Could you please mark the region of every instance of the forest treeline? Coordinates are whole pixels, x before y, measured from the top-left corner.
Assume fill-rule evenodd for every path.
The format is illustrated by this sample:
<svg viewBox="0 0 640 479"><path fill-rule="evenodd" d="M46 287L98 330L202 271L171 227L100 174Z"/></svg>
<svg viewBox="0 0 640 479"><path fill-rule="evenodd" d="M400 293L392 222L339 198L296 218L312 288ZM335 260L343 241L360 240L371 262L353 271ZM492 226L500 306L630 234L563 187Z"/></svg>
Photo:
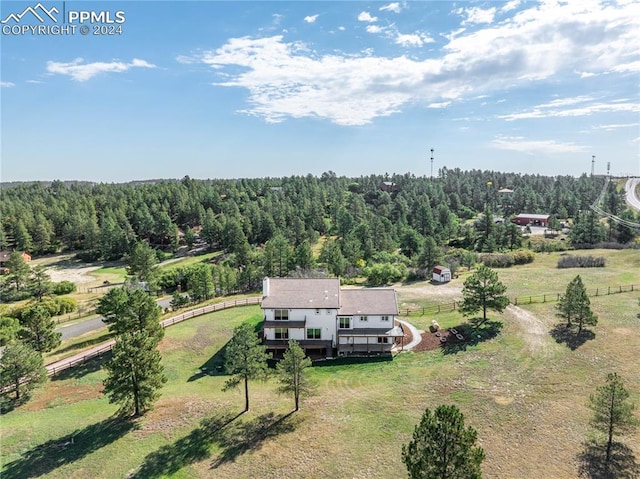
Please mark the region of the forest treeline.
<svg viewBox="0 0 640 479"><path fill-rule="evenodd" d="M319 177L310 175L279 178L196 180L187 178L138 184L100 184L52 182L47 185L35 182L3 188L0 192L0 250L15 249L38 255L62 250L75 252L84 260L117 260L128 255L137 242L144 241L157 250L171 251L181 242L193 243L197 237L214 249L225 250L227 264L239 273L252 266L263 268L255 274L283 274L295 267L306 269L313 260L312 247L323 237L319 258L333 273L344 274L351 268L371 267L375 263L398 263L388 257L399 251L409 260L404 264L418 267L430 264L430 249L441 253L443 247L482 252L511 251L521 246L521 232L515 225L494 223L494 215L506 218L522 212L550 214L559 219L572 218L578 235L571 238L574 243L629 242L634 233L616 225L609 229L587 208L601 192L605 179L597 177L545 176L442 168L435 179L410 175L376 175L347 178L328 171ZM605 209L614 214L635 218L625 207L623 196L612 184L605 198ZM388 182L387 192L380 188L382 182ZM513 193L499 193L502 188L512 189ZM480 222L470 221L480 215Z"/></svg>

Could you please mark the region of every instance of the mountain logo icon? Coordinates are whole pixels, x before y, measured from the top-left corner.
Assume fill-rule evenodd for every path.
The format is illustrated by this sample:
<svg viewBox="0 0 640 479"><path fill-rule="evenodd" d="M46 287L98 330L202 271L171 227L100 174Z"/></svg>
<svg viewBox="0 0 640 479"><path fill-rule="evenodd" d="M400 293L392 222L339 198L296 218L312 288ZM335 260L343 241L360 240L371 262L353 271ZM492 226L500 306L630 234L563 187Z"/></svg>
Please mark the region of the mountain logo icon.
<svg viewBox="0 0 640 479"><path fill-rule="evenodd" d="M50 9L45 8L41 3L37 3L34 7L30 6L26 7L23 12L18 14L14 13L9 14L6 18L1 21L2 25L8 23L12 20L16 23L20 23L23 17L29 13L39 20L41 23L45 23L47 17L57 24L57 20L58 21L55 15L59 13L59 11L55 6Z"/></svg>

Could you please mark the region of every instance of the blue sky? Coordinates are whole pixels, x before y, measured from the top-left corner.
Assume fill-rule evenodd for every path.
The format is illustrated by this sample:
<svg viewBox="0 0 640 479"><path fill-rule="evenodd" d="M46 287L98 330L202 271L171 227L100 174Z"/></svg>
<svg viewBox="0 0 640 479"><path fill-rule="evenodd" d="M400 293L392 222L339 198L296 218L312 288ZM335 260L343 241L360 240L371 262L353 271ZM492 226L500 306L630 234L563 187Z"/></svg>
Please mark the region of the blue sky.
<svg viewBox="0 0 640 479"><path fill-rule="evenodd" d="M640 174L640 1L563 1L453 2L445 1L389 2L232 1L87 2L37 1L31 2L1 2L2 35L1 52L1 181L68 179L114 182L155 178L227 178L319 174L330 169L340 175L357 176L378 173L430 174L430 149L434 149L434 175L440 167L576 176L589 171L595 155L595 173L605 173L609 161L613 175ZM23 34L21 27L56 26L76 27L72 34ZM101 17L81 23L69 17L71 12L103 12ZM80 27L89 27L89 35L82 35ZM94 30L116 33L93 35Z"/></svg>

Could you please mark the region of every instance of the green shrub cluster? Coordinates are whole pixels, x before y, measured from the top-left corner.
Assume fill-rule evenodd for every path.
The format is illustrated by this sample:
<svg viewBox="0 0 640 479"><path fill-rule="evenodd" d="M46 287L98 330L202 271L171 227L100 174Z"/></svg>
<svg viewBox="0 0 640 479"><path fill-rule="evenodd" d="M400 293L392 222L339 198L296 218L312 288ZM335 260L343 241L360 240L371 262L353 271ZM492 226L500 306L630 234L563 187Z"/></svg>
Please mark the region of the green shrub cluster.
<svg viewBox="0 0 640 479"><path fill-rule="evenodd" d="M76 291L76 284L70 281L64 280L55 284L52 292L56 295L61 295L68 294L72 293Z"/></svg>
<svg viewBox="0 0 640 479"><path fill-rule="evenodd" d="M55 297L51 298L47 298L40 302L32 302L20 307L13 308L7 315L21 320L25 311L36 305L44 308L52 317L55 316L67 314L77 310L77 301L72 298L66 297Z"/></svg>
<svg viewBox="0 0 640 479"><path fill-rule="evenodd" d="M521 265L531 263L535 260L535 254L529 250L518 250L513 252L503 253L493 253L481 254L478 259L486 266L492 268L506 268L515 265Z"/></svg>
<svg viewBox="0 0 640 479"><path fill-rule="evenodd" d="M605 267L606 261L604 257L582 256L577 256L567 255L559 259L557 266L559 268L573 268L578 267L582 268L593 267Z"/></svg>

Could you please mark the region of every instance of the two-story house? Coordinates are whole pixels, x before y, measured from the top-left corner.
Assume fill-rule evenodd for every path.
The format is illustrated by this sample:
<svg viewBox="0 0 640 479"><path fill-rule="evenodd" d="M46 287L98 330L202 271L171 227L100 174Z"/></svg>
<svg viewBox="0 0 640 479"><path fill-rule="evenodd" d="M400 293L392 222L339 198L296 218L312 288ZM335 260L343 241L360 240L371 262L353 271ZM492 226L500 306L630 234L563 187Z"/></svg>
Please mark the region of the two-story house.
<svg viewBox="0 0 640 479"><path fill-rule="evenodd" d="M266 346L277 354L285 349L289 339L295 339L310 356L332 357L336 354L390 353L396 337L403 337L402 329L393 325L398 311L395 290L387 288L357 289L341 289L339 278L306 279L286 278L265 278L263 282L262 308L264 312L263 336Z"/></svg>

